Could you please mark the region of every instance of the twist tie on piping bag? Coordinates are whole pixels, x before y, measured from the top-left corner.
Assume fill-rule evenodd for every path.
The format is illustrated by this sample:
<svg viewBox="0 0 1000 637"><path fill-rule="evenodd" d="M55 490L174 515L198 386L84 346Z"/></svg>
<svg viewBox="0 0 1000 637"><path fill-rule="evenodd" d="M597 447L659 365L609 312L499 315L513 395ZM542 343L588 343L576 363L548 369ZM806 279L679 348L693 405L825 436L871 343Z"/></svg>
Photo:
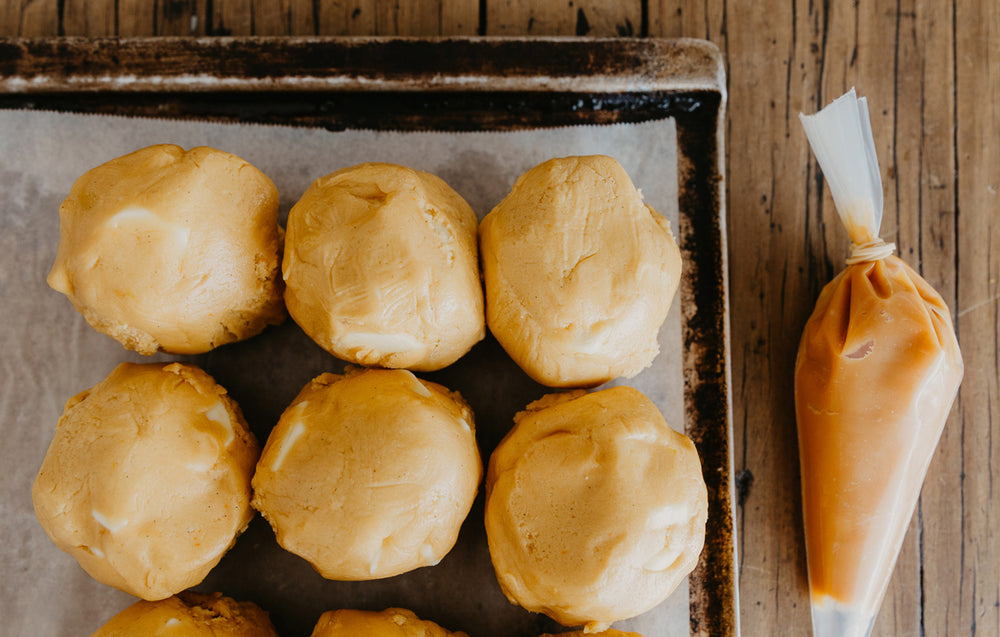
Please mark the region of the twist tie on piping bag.
<svg viewBox="0 0 1000 637"><path fill-rule="evenodd" d="M895 243L887 243L880 238L872 241L861 244L854 243L852 246L851 256L845 261L847 265L881 260L893 254L896 248Z"/></svg>

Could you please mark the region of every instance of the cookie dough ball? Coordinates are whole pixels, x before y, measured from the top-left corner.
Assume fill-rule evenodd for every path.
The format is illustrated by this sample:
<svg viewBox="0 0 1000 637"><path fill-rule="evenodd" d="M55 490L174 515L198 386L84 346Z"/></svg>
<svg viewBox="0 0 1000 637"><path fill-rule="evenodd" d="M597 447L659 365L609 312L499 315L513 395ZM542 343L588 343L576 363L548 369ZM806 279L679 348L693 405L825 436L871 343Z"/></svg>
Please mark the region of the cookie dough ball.
<svg viewBox="0 0 1000 637"><path fill-rule="evenodd" d="M321 616L310 637L469 637L465 632L451 632L430 621L420 620L413 612L403 609L391 608L381 612L349 610L328 611Z"/></svg>
<svg viewBox="0 0 1000 637"><path fill-rule="evenodd" d="M279 262L278 192L269 177L235 155L203 146L186 151L177 146L165 144L145 148L93 168L78 179L60 208L60 238L56 260L47 280L51 287L66 295L94 328L117 339L128 349L149 355L159 350L181 354L203 353L223 344L245 339L284 319Z"/></svg>
<svg viewBox="0 0 1000 637"><path fill-rule="evenodd" d="M513 360L536 381L552 387L594 386L621 376L632 377L650 364L658 353L657 332L665 319L678 284L681 268L680 254L666 219L646 204L620 164L606 155L550 159L520 176L508 196L485 217L479 229L487 304L487 321L491 331Z"/></svg>
<svg viewBox="0 0 1000 637"><path fill-rule="evenodd" d="M90 637L278 637L266 613L253 603L236 601L218 593L207 595L190 592L186 592L160 601L139 601L117 615Z"/></svg>
<svg viewBox="0 0 1000 637"><path fill-rule="evenodd" d="M31 492L39 523L57 546L74 557L89 574L101 582L147 600L160 600L201 582L252 519L250 478L260 450L236 405L208 374L196 367L177 363L140 365L123 362L100 384L69 399Z"/></svg>
<svg viewBox="0 0 1000 637"><path fill-rule="evenodd" d="M337 357L361 365L429 371L449 366L485 336L483 297L479 275L476 236L477 217L462 197L434 175L387 163L367 163L335 172L314 182L289 214L283 269L286 286L285 299L291 316L316 343Z"/></svg>
<svg viewBox="0 0 1000 637"><path fill-rule="evenodd" d="M365 580L383 578L437 563L451 550L473 502L483 470L475 441L473 414L459 394L433 383L420 380L407 370L365 370L353 370L346 375L323 374L309 383L282 415L267 442L253 479L254 505L271 524L282 547L306 559L325 578L337 580Z"/></svg>
<svg viewBox="0 0 1000 637"><path fill-rule="evenodd" d="M603 631L611 622L639 615L663 601L695 566L703 545L707 512L707 494L696 449L688 438L672 430L651 401L634 388L618 387L588 394L581 390L546 396L515 416L515 426L491 456L487 477L485 522L490 553L501 588L510 601L531 611L544 613L566 626L584 625L588 631Z"/></svg>

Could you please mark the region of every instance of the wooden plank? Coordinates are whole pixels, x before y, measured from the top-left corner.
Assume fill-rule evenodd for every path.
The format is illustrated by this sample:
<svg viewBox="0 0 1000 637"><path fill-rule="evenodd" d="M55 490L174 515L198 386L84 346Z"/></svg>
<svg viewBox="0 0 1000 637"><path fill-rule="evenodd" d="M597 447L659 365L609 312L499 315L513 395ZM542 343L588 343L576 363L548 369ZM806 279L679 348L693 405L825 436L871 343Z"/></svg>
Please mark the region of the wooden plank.
<svg viewBox="0 0 1000 637"><path fill-rule="evenodd" d="M741 603L745 634L809 634L809 606L804 594L806 573L797 466L797 441L791 382L799 335L815 298L808 271L811 232L809 213L816 208L805 177L810 154L803 135L793 126L796 111L809 107L822 66L809 48L819 40L811 27L816 18L798 3L765 10L746 4L730 7L724 14L729 73L729 148L730 280L733 314L734 421L737 425L736 468L742 501L739 521L741 572ZM760 379L769 390L760 390Z"/></svg>
<svg viewBox="0 0 1000 637"><path fill-rule="evenodd" d="M64 34L68 36L79 36L96 37L116 35L117 31L117 21L116 8L114 2L97 2L85 0L63 0L63 6L62 25Z"/></svg>
<svg viewBox="0 0 1000 637"><path fill-rule="evenodd" d="M689 0L648 0L648 34L653 37L675 38L680 37L693 37L711 40L721 45L726 37L721 33L713 34L709 28L713 26L718 30L719 25L723 23L725 4L719 1L705 2L693 2Z"/></svg>
<svg viewBox="0 0 1000 637"><path fill-rule="evenodd" d="M207 18L209 21L205 29L210 35L229 36L242 36L253 35L254 17L254 0L214 0L211 4Z"/></svg>
<svg viewBox="0 0 1000 637"><path fill-rule="evenodd" d="M487 2L485 35L572 35L605 37L610 36L640 36L643 22L643 2L639 0L628 0L610 3L599 0L570 0L540 3L527 0L499 0Z"/></svg>
<svg viewBox="0 0 1000 637"><path fill-rule="evenodd" d="M310 0L215 0L211 4L211 14L206 29L207 34L225 36L247 36L320 35L317 26L316 18L322 11L322 7ZM341 35L339 27L336 32L324 35Z"/></svg>
<svg viewBox="0 0 1000 637"><path fill-rule="evenodd" d="M474 35L478 26L479 6L477 0L412 0L378 0L376 4L376 19L375 28L377 34L411 36L460 35Z"/></svg>
<svg viewBox="0 0 1000 637"><path fill-rule="evenodd" d="M441 0L440 23L441 35L474 35L478 33L480 18L480 3L476 0Z"/></svg>
<svg viewBox="0 0 1000 637"><path fill-rule="evenodd" d="M155 4L144 0L118 0L117 35L124 37L130 37L151 36L157 33L158 18Z"/></svg>
<svg viewBox="0 0 1000 637"><path fill-rule="evenodd" d="M19 35L22 12L22 8L20 4L6 0L0 0L0 37L11 37Z"/></svg>
<svg viewBox="0 0 1000 637"><path fill-rule="evenodd" d="M965 376L959 397L959 407L946 429L950 444L961 447L961 467L948 466L948 482L941 487L942 496L952 501L960 518L949 516L943 528L925 536L934 543L946 541L950 543L953 574L940 581L925 576L927 594L939 609L926 622L926 635L1000 635L1000 459L1000 436L997 424L1000 413L1000 257L1000 157L1000 84L1000 7L996 2L957 1L952 36L955 43L955 83L938 88L954 93L955 111L954 132L956 143L957 205L955 223L958 233L955 274L957 327L965 361ZM936 576L950 566L942 561L928 561ZM932 471L951 458L936 458Z"/></svg>
<svg viewBox="0 0 1000 637"><path fill-rule="evenodd" d="M169 0L159 3L150 3L142 0L64 0L62 18L62 34L89 36L119 35L125 37L159 35L423 35L475 35L479 25L479 3L475 0L424 0L413 3L396 0L364 0L348 3L332 0L217 0L209 4L206 0ZM0 35L46 36L60 34L59 3L55 0L36 0L32 2L5 0L0 5L3 18Z"/></svg>
<svg viewBox="0 0 1000 637"><path fill-rule="evenodd" d="M0 0L2 4L0 11L3 20L0 24L0 36L16 36L29 37L50 36L59 35L59 13L57 0Z"/></svg>
<svg viewBox="0 0 1000 637"><path fill-rule="evenodd" d="M20 4L12 2L8 0L0 0L0 37L10 37L17 36L19 32L22 11Z"/></svg>
<svg viewBox="0 0 1000 637"><path fill-rule="evenodd" d="M397 0L355 0L349 3L336 0L319 0L312 2L301 0L282 0L276 3L280 9L262 5L258 8L259 0L240 0L252 3L254 16L253 35L262 35L287 33L293 35L397 35L408 36L475 35L479 24L479 4L477 0L419 0L412 2ZM288 25L284 32L276 25L283 20Z"/></svg>
<svg viewBox="0 0 1000 637"><path fill-rule="evenodd" d="M118 0L123 3L127 1L131 4L127 11L120 7L119 15L120 35L197 36L206 35L209 24L207 9L208 0L162 0L156 3L143 2L143 0ZM152 33L129 33L124 30L124 15L128 13L138 17L139 21L136 27L145 31L149 25L148 14L152 7Z"/></svg>
<svg viewBox="0 0 1000 637"><path fill-rule="evenodd" d="M376 0L357 0L350 2L342 2L338 0L319 0L315 12L316 27L318 35L376 35Z"/></svg>
<svg viewBox="0 0 1000 637"><path fill-rule="evenodd" d="M311 30L301 33L295 33L292 28L292 6L298 4L308 4L311 12L311 3L295 2L291 0L251 0L251 31L252 35L267 36L294 35L311 35Z"/></svg>
<svg viewBox="0 0 1000 637"><path fill-rule="evenodd" d="M289 34L296 35L306 36L319 34L318 13L318 3L313 2L313 0L289 0Z"/></svg>

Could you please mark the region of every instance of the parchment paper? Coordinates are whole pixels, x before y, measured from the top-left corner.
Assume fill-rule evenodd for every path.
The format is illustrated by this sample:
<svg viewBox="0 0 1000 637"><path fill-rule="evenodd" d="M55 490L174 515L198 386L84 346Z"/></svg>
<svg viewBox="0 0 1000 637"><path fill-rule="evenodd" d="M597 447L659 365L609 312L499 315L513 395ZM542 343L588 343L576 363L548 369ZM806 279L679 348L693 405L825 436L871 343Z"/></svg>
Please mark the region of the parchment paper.
<svg viewBox="0 0 1000 637"><path fill-rule="evenodd" d="M0 315L2 354L0 358L0 463L7 477L0 484L0 635L88 635L135 599L95 581L50 542L34 517L29 491L66 400L101 381L120 361L186 360L203 366L239 403L262 444L283 409L309 379L324 371L341 371L344 364L317 347L291 320L252 339L199 356L140 357L89 327L66 298L48 288L44 279L53 261L58 237L58 207L77 177L96 165L149 144L207 145L238 154L270 176L279 188L283 221L290 207L312 181L339 168L367 161L392 161L437 174L463 195L481 218L503 198L518 175L550 157L602 153L618 158L652 206L677 225L676 135L672 119L635 125L565 128L503 133L414 133L322 130L104 117L0 110ZM324 581L303 560L278 548L269 526L259 516L198 590L215 591L263 605L284 637L307 636L320 613L329 609L405 607L452 630L463 630L473 637L530 636L561 631L557 624L507 603L494 577L483 529L482 489L453 550L439 565L385 580L352 583ZM490 336L447 370L422 376L461 392L474 410L483 463L511 425L514 413L549 391L529 380ZM627 383L648 394L675 428L683 430L680 322L676 299L660 335L661 353L652 367ZM652 636L689 634L686 583L661 605L641 617L614 626Z"/></svg>

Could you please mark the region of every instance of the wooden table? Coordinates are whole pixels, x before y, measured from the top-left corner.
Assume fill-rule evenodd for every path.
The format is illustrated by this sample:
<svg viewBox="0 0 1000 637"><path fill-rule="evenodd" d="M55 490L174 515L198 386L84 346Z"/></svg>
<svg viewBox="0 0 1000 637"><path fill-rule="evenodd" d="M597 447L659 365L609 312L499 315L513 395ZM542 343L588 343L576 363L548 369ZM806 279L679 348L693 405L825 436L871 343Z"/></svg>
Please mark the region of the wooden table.
<svg viewBox="0 0 1000 637"><path fill-rule="evenodd" d="M743 2L667 0L528 2L521 0L340 0L160 0L0 0L0 36L113 35L549 35L698 37L716 42L725 57L728 74L728 204L732 321L732 366L738 506L738 542L743 633L747 635L808 635L809 622L791 376L799 335L821 287L841 269L849 245L795 115L814 111L853 85L869 98L886 196L882 234L943 296L951 308L967 366L964 382L930 470L875 631L876 635L1000 635L1000 326L1000 13L996 0L808 2L803 0Z"/></svg>

